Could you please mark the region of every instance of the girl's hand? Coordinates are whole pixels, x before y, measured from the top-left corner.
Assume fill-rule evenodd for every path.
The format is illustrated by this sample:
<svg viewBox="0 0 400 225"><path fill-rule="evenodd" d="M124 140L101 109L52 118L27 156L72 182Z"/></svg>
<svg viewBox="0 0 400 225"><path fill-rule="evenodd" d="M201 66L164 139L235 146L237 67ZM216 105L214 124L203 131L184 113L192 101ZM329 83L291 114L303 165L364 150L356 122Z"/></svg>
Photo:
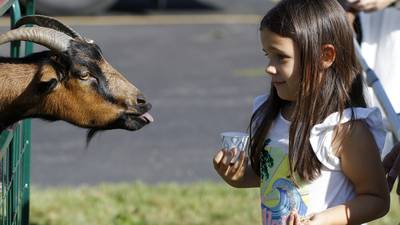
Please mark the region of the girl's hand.
<svg viewBox="0 0 400 225"><path fill-rule="evenodd" d="M292 211L289 215L286 221L286 225L303 225L305 224L300 221L300 216L298 215L296 211Z"/></svg>
<svg viewBox="0 0 400 225"><path fill-rule="evenodd" d="M383 164L387 178L390 192L391 191L395 181L398 176L400 179L400 144L396 144L393 148L390 153L388 153L385 157L383 161ZM400 195L400 183L399 181L397 188L397 194Z"/></svg>
<svg viewBox="0 0 400 225"><path fill-rule="evenodd" d="M296 211L292 211L287 220L287 225L321 225L326 224L319 218L318 214L312 214L302 218L298 215Z"/></svg>
<svg viewBox="0 0 400 225"><path fill-rule="evenodd" d="M245 151L240 151L239 156L240 157L236 157L239 151L235 148L229 150L225 149L222 149L217 152L214 157L213 160L214 167L218 174L229 184L236 186L233 184L242 180L245 174L247 165L248 158L245 154Z"/></svg>
<svg viewBox="0 0 400 225"><path fill-rule="evenodd" d="M350 7L358 11L372 12L375 11L381 10L387 7L394 2L396 1L394 0L348 0Z"/></svg>

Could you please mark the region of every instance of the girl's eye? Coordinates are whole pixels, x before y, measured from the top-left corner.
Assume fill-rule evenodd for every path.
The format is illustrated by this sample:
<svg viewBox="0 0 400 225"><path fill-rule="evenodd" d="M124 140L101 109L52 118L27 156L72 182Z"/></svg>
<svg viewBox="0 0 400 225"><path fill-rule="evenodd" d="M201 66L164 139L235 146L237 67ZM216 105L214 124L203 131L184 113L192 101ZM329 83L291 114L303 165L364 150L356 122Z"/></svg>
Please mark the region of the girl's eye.
<svg viewBox="0 0 400 225"><path fill-rule="evenodd" d="M287 56L278 54L265 54L267 58L268 57L271 60L282 63L284 62L286 58L288 58Z"/></svg>
<svg viewBox="0 0 400 225"><path fill-rule="evenodd" d="M277 61L277 62L281 63L285 63L288 58L291 58L287 56L282 54L279 54L275 56L275 58Z"/></svg>
<svg viewBox="0 0 400 225"><path fill-rule="evenodd" d="M279 60L283 60L287 58L287 56L280 54L278 54L277 57Z"/></svg>
<svg viewBox="0 0 400 225"><path fill-rule="evenodd" d="M88 80L90 77L90 73L89 72L85 72L81 74L79 78L82 80Z"/></svg>
<svg viewBox="0 0 400 225"><path fill-rule="evenodd" d="M280 53L271 52L273 53L271 53L264 51L264 55L270 60L274 61L278 63L285 63L285 60L290 57Z"/></svg>

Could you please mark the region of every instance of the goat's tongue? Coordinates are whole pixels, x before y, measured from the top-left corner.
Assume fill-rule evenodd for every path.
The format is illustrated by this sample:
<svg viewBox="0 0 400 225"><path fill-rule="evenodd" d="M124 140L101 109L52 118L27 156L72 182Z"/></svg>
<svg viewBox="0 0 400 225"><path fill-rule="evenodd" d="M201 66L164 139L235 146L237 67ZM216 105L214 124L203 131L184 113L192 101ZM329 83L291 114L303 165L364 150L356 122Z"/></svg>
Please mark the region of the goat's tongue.
<svg viewBox="0 0 400 225"><path fill-rule="evenodd" d="M148 113L146 113L142 115L141 114L140 118L148 122L149 123L153 122L154 120L154 118Z"/></svg>

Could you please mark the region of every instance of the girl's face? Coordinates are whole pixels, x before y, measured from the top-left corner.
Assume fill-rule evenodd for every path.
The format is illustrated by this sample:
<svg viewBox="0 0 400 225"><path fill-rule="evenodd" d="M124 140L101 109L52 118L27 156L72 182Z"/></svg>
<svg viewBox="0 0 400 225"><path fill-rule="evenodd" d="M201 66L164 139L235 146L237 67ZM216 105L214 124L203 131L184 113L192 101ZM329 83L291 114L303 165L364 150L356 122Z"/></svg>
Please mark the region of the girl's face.
<svg viewBox="0 0 400 225"><path fill-rule="evenodd" d="M266 73L271 76L272 80L272 84L276 89L278 94L281 99L289 101L295 101L298 93L300 80L300 76L298 67L298 51L296 46L291 38L284 37L272 32L269 29L265 28L260 33L263 50L268 58L268 63L265 69Z"/></svg>

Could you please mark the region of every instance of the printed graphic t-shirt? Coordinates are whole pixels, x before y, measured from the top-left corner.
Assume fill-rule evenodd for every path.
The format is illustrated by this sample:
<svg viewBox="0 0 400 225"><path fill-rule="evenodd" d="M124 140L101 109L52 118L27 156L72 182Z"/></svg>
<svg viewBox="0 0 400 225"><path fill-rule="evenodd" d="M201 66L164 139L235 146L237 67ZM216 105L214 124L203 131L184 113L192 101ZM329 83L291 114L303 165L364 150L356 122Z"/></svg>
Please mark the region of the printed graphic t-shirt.
<svg viewBox="0 0 400 225"><path fill-rule="evenodd" d="M326 118L322 123L314 126L310 135L310 143L317 157L322 164L321 175L316 179L310 183L300 184L299 188L296 187L289 177L288 147L289 141L289 131L290 123L280 113L274 122L264 144L264 149L261 155L260 166L261 181L260 186L260 190L262 217L262 221L264 225L275 225L286 224L286 219L292 210L296 209L299 215L303 217L349 201L355 196L355 190L349 179L344 175L341 169L340 160L332 153L331 149L332 137L335 126L339 123L339 113L333 113ZM361 119L365 121L374 137L380 151L383 146L386 134L383 128L380 112L377 108L352 108L356 119ZM347 123L351 118L351 109L345 109L340 123ZM266 100L266 96L260 96L255 99L254 108L258 108L259 105Z"/></svg>

